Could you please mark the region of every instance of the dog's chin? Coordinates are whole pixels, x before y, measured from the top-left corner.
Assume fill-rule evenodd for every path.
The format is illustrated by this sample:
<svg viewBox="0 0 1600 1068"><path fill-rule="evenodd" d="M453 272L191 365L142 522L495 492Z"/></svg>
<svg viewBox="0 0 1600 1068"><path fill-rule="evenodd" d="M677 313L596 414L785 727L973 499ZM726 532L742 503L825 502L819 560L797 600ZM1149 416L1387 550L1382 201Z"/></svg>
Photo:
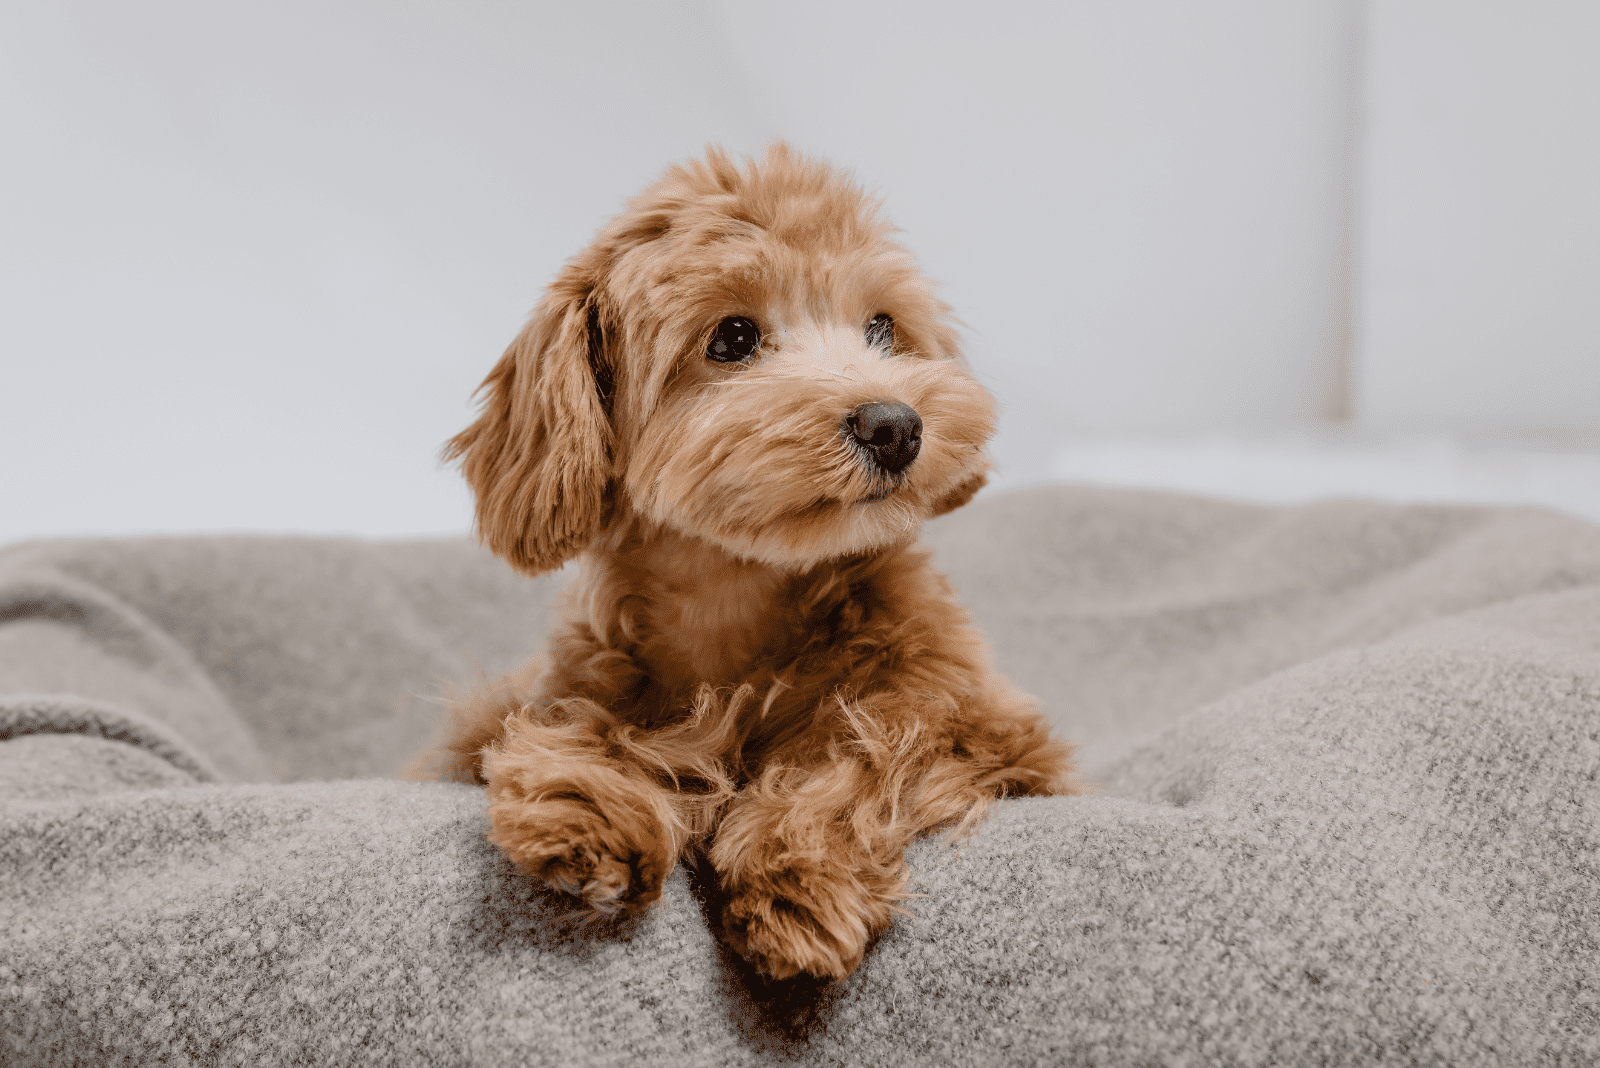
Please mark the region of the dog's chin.
<svg viewBox="0 0 1600 1068"><path fill-rule="evenodd" d="M742 511L736 507L696 509L676 508L667 514L652 514L648 517L677 532L715 545L735 557L788 570L802 570L832 560L868 553L915 541L930 512L925 502L902 485L873 486L864 496L855 495L848 499L818 500L806 506L757 519L731 518Z"/></svg>

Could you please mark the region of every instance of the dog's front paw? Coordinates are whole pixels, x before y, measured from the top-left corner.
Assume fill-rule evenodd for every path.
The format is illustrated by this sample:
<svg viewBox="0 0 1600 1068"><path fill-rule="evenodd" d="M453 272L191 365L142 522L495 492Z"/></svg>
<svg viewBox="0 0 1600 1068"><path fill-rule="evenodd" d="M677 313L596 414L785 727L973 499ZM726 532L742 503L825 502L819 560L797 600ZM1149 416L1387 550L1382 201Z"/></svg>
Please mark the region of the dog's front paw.
<svg viewBox="0 0 1600 1068"><path fill-rule="evenodd" d="M855 879L789 870L770 874L760 887L747 887L733 894L722 915L729 944L763 974L774 979L788 979L803 972L821 978L844 978L860 964L869 938L891 922L891 904L865 891Z"/></svg>
<svg viewBox="0 0 1600 1068"><path fill-rule="evenodd" d="M629 901L628 892L633 881L629 864L607 853L596 851L595 843L586 839L552 841L548 839L522 851L526 855L530 852L540 855L549 854L538 866L523 862L550 886L581 899L595 913L609 916L622 912ZM633 900L640 905L648 903L639 901L637 893Z"/></svg>
<svg viewBox="0 0 1600 1068"><path fill-rule="evenodd" d="M532 801L501 801L490 806L491 831L489 837L511 860L552 887L581 899L595 916L606 918L641 912L659 898L670 863L659 833L624 833L588 801L573 798Z"/></svg>

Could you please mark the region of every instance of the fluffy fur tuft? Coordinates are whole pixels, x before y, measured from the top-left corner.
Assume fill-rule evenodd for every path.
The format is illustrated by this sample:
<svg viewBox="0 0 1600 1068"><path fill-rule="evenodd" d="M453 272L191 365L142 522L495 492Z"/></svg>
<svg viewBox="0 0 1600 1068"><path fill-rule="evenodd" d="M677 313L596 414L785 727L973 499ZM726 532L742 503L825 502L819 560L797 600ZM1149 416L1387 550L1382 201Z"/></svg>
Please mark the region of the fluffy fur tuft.
<svg viewBox="0 0 1600 1068"><path fill-rule="evenodd" d="M601 918L637 913L659 897L662 881L688 847L703 845L728 901L722 917L729 941L768 976L844 977L904 897L906 844L937 826L970 827L997 796L1078 792L1068 746L1051 739L1039 710L993 671L984 642L915 541L924 520L964 504L984 483L994 404L962 364L948 313L867 195L837 172L779 145L742 167L719 151L670 170L569 263L484 384L481 416L446 447L476 491L480 537L519 570L538 574L582 553L582 567L545 658L457 703L437 773L487 785L492 840L516 863ZM920 448L911 464L891 471L849 420L870 404L908 405L921 421ZM724 363L706 357L718 324L733 316L760 324L761 346L748 359ZM866 324L886 314L894 323L888 344Z"/></svg>

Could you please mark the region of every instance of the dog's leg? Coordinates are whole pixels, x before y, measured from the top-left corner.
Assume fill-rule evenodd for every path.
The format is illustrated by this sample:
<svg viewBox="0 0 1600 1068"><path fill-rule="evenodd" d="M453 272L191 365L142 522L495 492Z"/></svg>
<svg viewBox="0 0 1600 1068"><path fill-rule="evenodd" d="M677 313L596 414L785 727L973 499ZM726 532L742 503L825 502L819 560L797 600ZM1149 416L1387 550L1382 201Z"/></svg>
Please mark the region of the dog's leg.
<svg viewBox="0 0 1600 1068"><path fill-rule="evenodd" d="M659 780L660 769L646 769L636 758L640 743L618 745L615 719L600 706L584 698L570 698L540 713L526 708L506 718L502 736L483 753L482 770L489 798L490 838L515 863L553 887L579 898L599 917L640 912L660 897L662 884L696 827L694 804L702 795L680 793Z"/></svg>
<svg viewBox="0 0 1600 1068"><path fill-rule="evenodd" d="M976 715L925 717L928 698L880 694L844 708L839 730L823 744L809 738L768 758L768 770L746 788L722 819L710 857L729 899L723 915L730 943L769 977L786 978L804 971L819 977L843 977L856 969L869 939L888 925L907 879L903 850L915 838L936 827L975 822L997 796L1081 792L1071 777L1070 747L1051 741L1041 717L1021 695L1003 695Z"/></svg>
<svg viewBox="0 0 1600 1068"><path fill-rule="evenodd" d="M601 641L580 621L556 630L547 657L453 702L451 730L435 755L423 762L442 777L486 785L492 840L515 863L550 886L581 899L596 918L640 912L660 897L662 884L686 846L705 830L734 789L718 756L728 748L728 740L706 726L718 724L711 705L665 727L648 729L612 711L636 706L643 675L635 660Z"/></svg>

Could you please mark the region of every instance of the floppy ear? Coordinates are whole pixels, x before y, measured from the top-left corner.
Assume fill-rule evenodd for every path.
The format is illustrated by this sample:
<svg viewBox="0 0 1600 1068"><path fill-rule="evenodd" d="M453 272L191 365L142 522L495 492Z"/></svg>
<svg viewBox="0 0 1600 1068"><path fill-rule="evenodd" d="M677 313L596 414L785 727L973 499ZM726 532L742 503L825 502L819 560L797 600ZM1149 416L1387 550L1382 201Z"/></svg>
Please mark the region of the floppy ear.
<svg viewBox="0 0 1600 1068"><path fill-rule="evenodd" d="M930 512L930 518L946 514L968 503L987 482L988 478L987 472L981 472L963 481L934 505Z"/></svg>
<svg viewBox="0 0 1600 1068"><path fill-rule="evenodd" d="M614 443L602 382L609 388L610 376L596 295L585 274L570 265L551 287L526 326L479 388L485 399L477 421L445 445L445 460L461 459L463 474L476 493L476 520L480 540L516 568L531 575L553 569L583 550L601 529L608 504Z"/></svg>

